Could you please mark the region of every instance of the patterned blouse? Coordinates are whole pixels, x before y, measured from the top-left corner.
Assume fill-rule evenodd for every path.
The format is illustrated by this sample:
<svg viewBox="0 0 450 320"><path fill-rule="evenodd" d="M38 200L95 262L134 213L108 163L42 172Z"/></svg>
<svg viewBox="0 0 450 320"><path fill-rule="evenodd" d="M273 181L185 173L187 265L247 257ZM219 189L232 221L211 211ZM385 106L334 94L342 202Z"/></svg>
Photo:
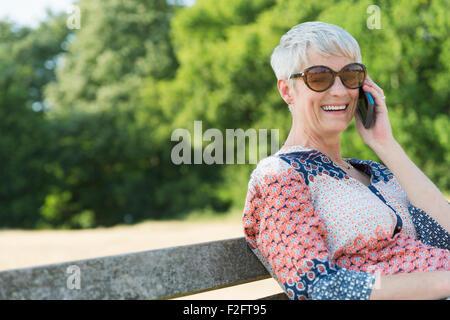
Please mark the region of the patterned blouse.
<svg viewBox="0 0 450 320"><path fill-rule="evenodd" d="M321 152L299 146L283 148L275 154L260 161L251 175L243 214L244 234L249 246L271 275L281 286L290 299L368 299L375 281L376 274L391 274L421 271L450 270L450 244L448 232L427 214L409 203L407 196L390 170L377 162L352 159L345 159L356 168L366 173L370 178L370 186L366 186L359 181L349 176L328 157Z"/></svg>

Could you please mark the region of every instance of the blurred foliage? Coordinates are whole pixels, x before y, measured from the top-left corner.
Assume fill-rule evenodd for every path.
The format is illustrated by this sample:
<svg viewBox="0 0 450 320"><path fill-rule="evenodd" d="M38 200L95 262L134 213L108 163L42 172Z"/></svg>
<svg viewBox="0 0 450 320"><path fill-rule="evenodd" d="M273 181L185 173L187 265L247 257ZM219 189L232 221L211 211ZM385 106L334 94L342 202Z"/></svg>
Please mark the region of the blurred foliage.
<svg viewBox="0 0 450 320"><path fill-rule="evenodd" d="M193 134L193 121L201 119L204 133L208 128L216 128L225 134L225 129L280 129L280 146L290 130L291 116L276 88L276 79L270 66L270 55L284 33L300 22L317 20L337 24L351 33L360 44L362 55L371 77L384 89L395 136L418 166L447 194L450 190L450 128L449 112L450 50L448 9L450 0L376 1L298 0L198 0L193 7L185 7L172 0L170 5L163 0L84 0L79 3L81 10L81 29L71 31L66 26L67 15L52 15L36 29L20 28L8 22L0 22L0 177L4 183L0 187L0 226L28 228L84 228L136 222L144 219L181 218L189 211L220 212L243 207L249 176L255 165L173 165L170 152L177 142L171 141L171 133L178 128L184 128ZM352 123L342 138L343 157L379 160L359 137ZM382 29L369 29L366 24L368 7L375 4L380 7Z"/></svg>
<svg viewBox="0 0 450 320"><path fill-rule="evenodd" d="M54 60L57 55L63 52L61 45L68 34L68 30L65 26L65 17L49 15L48 22L43 23L34 30L27 28L17 28L8 21L0 22L0 182L0 226L8 227L12 226L28 228L34 227L39 219L39 208L54 181L53 177L43 170L43 166L49 161L51 143L51 134L43 112L44 104L43 86L54 79Z"/></svg>

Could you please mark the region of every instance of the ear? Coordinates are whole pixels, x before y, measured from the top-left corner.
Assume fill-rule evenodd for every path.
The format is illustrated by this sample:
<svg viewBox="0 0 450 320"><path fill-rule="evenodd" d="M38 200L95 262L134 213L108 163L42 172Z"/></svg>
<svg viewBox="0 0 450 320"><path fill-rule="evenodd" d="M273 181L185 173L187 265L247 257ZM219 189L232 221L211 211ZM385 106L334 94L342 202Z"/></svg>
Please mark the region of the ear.
<svg viewBox="0 0 450 320"><path fill-rule="evenodd" d="M279 79L277 82L278 89L283 100L288 104L293 104L293 99L291 95L291 89L287 80L285 79Z"/></svg>

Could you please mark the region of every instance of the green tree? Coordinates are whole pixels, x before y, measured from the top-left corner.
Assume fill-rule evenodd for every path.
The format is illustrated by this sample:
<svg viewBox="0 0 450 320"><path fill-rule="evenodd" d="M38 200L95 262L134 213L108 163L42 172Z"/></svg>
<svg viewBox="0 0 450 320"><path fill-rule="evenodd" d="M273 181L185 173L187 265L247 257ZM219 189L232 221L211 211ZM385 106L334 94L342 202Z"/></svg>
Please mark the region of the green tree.
<svg viewBox="0 0 450 320"><path fill-rule="evenodd" d="M94 0L92 1L80 1L81 27L75 33L70 43L68 52L62 57L60 67L56 69L57 81L48 86L47 91L48 99L54 109L53 114L84 111L91 112L103 110L126 109L132 108L136 102L136 93L139 89L141 80L149 76L155 79L172 78L177 67L168 35L170 19L177 6L168 5L165 0L124 1L120 0Z"/></svg>
<svg viewBox="0 0 450 320"><path fill-rule="evenodd" d="M179 6L166 4L164 0L128 1L96 1L81 1L81 29L76 32L57 72L56 81L48 86L46 93L52 108L49 114L56 143L53 150L54 158L50 168L59 178L42 209L43 226L83 227L77 221L83 221L84 226L111 225L123 222L133 222L148 218L159 218L182 213L200 202L204 206L208 198L207 194L212 193L202 181L202 177L208 174L205 170L196 169L194 174L189 174L190 169L174 166L170 161L170 136L159 100L159 93L155 90L157 83L172 78L178 66L169 36L170 19ZM205 191L205 196L189 195L193 185L199 185L197 192ZM147 89L141 91L143 84Z"/></svg>
<svg viewBox="0 0 450 320"><path fill-rule="evenodd" d="M0 167L0 182L0 227L33 227L39 219L38 209L43 203L49 186L53 181L52 176L46 173L43 169L48 159L50 132L44 117L45 100L43 96L43 86L54 78L53 68L55 56L62 51L61 46L68 33L68 29L63 27L64 16L57 16L50 13L48 21L40 24L38 28L34 29L19 27L12 23L7 21L0 22Z"/></svg>

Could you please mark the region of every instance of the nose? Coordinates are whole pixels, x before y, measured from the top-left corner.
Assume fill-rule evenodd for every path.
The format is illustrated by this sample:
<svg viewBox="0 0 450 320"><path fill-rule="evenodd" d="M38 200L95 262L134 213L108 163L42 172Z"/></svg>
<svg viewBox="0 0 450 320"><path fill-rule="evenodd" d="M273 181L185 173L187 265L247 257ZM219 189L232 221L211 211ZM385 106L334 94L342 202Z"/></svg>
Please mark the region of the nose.
<svg viewBox="0 0 450 320"><path fill-rule="evenodd" d="M341 78L338 76L337 75L333 84L330 88L329 91L331 95L336 96L344 96L348 94L347 89L343 84Z"/></svg>

